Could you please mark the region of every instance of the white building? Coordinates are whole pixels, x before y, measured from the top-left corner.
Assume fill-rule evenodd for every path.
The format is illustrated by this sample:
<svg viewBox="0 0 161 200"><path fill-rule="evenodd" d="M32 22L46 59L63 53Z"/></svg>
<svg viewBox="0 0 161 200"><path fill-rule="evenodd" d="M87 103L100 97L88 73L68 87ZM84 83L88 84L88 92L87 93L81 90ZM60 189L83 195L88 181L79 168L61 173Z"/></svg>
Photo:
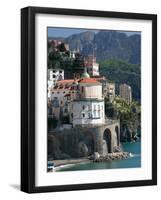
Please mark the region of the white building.
<svg viewBox="0 0 161 200"><path fill-rule="evenodd" d="M105 111L104 100L102 92L102 83L98 82L95 78L90 78L88 73L86 72L85 71L80 79L62 80L58 81L51 91L52 115L53 114L59 120L60 116L69 116L70 122L73 126L74 127L78 125L81 126L93 125L100 124L104 124L105 122Z"/></svg>
<svg viewBox="0 0 161 200"><path fill-rule="evenodd" d="M85 57L84 60L84 64L87 69L88 74L91 76L99 76L99 65L96 61L96 57L92 55L89 55Z"/></svg>
<svg viewBox="0 0 161 200"><path fill-rule="evenodd" d="M70 119L73 126L74 127L78 125L82 125L100 124L104 124L105 122L104 105L104 100L92 99L93 100L85 99L83 100L73 100L72 103Z"/></svg>
<svg viewBox="0 0 161 200"><path fill-rule="evenodd" d="M71 101L70 114L70 120L74 127L78 125L84 126L89 125L104 124L105 122L105 115L104 100L102 96L102 84L91 78L84 78L78 81L79 86L80 94L79 98L73 99L73 101Z"/></svg>
<svg viewBox="0 0 161 200"><path fill-rule="evenodd" d="M121 96L124 100L125 98L125 100L129 105L132 101L132 90L130 86L126 84L121 84L119 90L120 88L120 98Z"/></svg>
<svg viewBox="0 0 161 200"><path fill-rule="evenodd" d="M51 89L55 86L57 81L65 79L64 78L64 70L60 69L48 69L48 98L52 97L51 96Z"/></svg>
<svg viewBox="0 0 161 200"><path fill-rule="evenodd" d="M99 76L99 65L100 64L96 63L91 64L93 65L87 66L87 71L90 75L91 76Z"/></svg>
<svg viewBox="0 0 161 200"><path fill-rule="evenodd" d="M112 102L114 100L115 96L115 83L107 83L106 88L107 86L107 96L109 97L109 101Z"/></svg>

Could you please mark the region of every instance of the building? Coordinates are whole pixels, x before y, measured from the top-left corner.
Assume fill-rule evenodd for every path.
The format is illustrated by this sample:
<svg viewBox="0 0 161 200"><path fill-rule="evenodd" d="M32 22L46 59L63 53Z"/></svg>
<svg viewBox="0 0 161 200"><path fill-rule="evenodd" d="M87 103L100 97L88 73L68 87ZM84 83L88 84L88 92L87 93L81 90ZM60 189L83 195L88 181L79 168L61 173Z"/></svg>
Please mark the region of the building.
<svg viewBox="0 0 161 200"><path fill-rule="evenodd" d="M107 83L106 88L107 86L107 96L109 97L109 101L112 102L114 100L115 96L115 83Z"/></svg>
<svg viewBox="0 0 161 200"><path fill-rule="evenodd" d="M59 120L61 115L62 116L69 116L70 122L73 126L74 127L78 125L99 124L103 124L105 119L104 103L104 99L102 93L102 83L98 82L95 78L90 78L89 74L86 72L84 72L81 77L80 79L61 80L57 82L55 86L51 91L51 95L52 115L53 115Z"/></svg>
<svg viewBox="0 0 161 200"><path fill-rule="evenodd" d="M51 96L51 89L55 86L57 81L65 79L64 78L64 70L60 69L48 69L48 98L52 97Z"/></svg>
<svg viewBox="0 0 161 200"><path fill-rule="evenodd" d="M71 101L70 106L70 121L73 125L73 127L78 126L83 126L103 124L105 123L105 116L104 99L102 95L102 84L94 79L93 78L89 78L87 73L83 73L85 74L82 74L83 79L78 80L78 84L77 87L79 88L79 92L77 96Z"/></svg>
<svg viewBox="0 0 161 200"><path fill-rule="evenodd" d="M124 100L125 98L125 100L129 105L132 101L132 90L130 86L124 83L125 84L121 84L119 90L120 94L120 98L121 96Z"/></svg>
<svg viewBox="0 0 161 200"><path fill-rule="evenodd" d="M88 74L92 77L93 76L99 76L99 65L96 61L96 57L92 55L87 55L89 56L84 57L84 65L87 69Z"/></svg>
<svg viewBox="0 0 161 200"><path fill-rule="evenodd" d="M61 80L57 81L55 86L50 90L50 97L52 105L52 115L54 115L59 121L60 115L61 114L63 115L65 109L67 98L66 98L67 96L66 95L70 94L72 90L72 85L74 81L73 79L71 80Z"/></svg>
<svg viewBox="0 0 161 200"><path fill-rule="evenodd" d="M69 49L69 44L65 43L64 44L66 51L69 51L70 47Z"/></svg>

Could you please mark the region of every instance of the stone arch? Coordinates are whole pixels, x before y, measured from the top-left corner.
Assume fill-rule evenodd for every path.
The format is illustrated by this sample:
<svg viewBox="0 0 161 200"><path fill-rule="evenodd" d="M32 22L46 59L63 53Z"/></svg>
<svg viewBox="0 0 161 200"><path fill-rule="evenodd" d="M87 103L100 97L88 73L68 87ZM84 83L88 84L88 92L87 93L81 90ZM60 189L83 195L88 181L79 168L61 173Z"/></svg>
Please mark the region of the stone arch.
<svg viewBox="0 0 161 200"><path fill-rule="evenodd" d="M78 147L79 154L81 154L81 156L89 156L93 154L94 152L94 138L92 132L88 131L86 131L82 132L79 136ZM84 148L84 152L83 150Z"/></svg>
<svg viewBox="0 0 161 200"><path fill-rule="evenodd" d="M107 149L108 153L111 153L112 151L112 134L110 130L111 129L106 128L108 129L105 129L103 136L104 141L106 141Z"/></svg>
<svg viewBox="0 0 161 200"><path fill-rule="evenodd" d="M117 126L115 126L115 130L117 138L117 146L119 146L120 142L119 129L119 127Z"/></svg>

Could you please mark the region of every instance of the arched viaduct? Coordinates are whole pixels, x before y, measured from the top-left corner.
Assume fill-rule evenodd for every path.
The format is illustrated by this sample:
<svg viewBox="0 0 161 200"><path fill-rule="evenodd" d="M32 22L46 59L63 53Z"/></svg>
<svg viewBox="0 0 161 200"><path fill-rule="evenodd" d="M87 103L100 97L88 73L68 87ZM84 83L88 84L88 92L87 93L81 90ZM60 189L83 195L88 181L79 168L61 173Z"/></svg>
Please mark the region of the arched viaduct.
<svg viewBox="0 0 161 200"><path fill-rule="evenodd" d="M69 155L72 157L78 157L91 155L95 152L97 152L101 155L105 155L114 151L115 148L120 145L120 125L119 120L107 120L106 124L100 125L96 125L92 126L90 125L82 127L83 126L76 127L69 130L65 129L61 131L51 132L48 133L48 148L49 154L54 154L59 151Z"/></svg>

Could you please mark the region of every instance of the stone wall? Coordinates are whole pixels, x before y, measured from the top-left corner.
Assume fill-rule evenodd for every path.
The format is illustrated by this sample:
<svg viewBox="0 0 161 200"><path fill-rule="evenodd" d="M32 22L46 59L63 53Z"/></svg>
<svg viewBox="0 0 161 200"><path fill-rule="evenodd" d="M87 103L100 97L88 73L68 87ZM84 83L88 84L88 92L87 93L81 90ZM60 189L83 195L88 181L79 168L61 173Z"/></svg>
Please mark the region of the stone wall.
<svg viewBox="0 0 161 200"><path fill-rule="evenodd" d="M48 133L48 155L52 156L55 159L63 159L73 157L71 158L76 158L81 157L90 156L94 154L94 152L98 152L101 155L105 155L108 153L114 152L116 148L120 145L120 128L119 123L118 121L107 125L96 126L92 127L80 127L80 126L73 128L69 130L65 129L66 130L52 132Z"/></svg>

